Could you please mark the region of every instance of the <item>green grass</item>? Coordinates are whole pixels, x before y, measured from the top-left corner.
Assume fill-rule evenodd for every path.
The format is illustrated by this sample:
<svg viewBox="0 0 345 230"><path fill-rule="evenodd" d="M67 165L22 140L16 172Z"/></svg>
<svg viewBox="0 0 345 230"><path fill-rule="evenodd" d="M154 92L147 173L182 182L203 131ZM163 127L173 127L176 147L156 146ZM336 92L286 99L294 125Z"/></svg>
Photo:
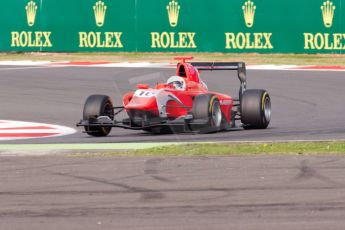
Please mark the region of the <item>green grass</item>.
<svg viewBox="0 0 345 230"><path fill-rule="evenodd" d="M286 143L251 143L229 144L196 144L178 145L158 147L149 149L137 150L133 152L137 155L151 155L174 156L217 156L240 155L280 155L293 154L297 155L314 154L345 154L345 142L290 142Z"/></svg>
<svg viewBox="0 0 345 230"><path fill-rule="evenodd" d="M95 53L0 53L0 60L4 61L13 60L55 61L94 61L117 62L174 62L173 59L176 56L194 56L196 61L243 61L249 64L281 64L304 65L336 65L345 66L345 55L339 54L262 54L252 53L248 54L228 53L100 53Z"/></svg>
<svg viewBox="0 0 345 230"><path fill-rule="evenodd" d="M178 144L164 146L144 149L121 151L108 151L100 153L76 154L79 156L125 156L129 157L158 156L164 157L183 156L193 157L194 156L244 156L267 155L331 155L329 154L345 155L345 141L333 141L331 142L283 142L261 143L212 143Z"/></svg>
<svg viewBox="0 0 345 230"><path fill-rule="evenodd" d="M147 143L141 145L137 143L101 144L65 144L19 145L0 145L0 153L10 153L16 155L27 155L26 152L29 152L31 156L49 155L65 156L82 157L111 157L115 156L132 157L159 156L163 157L184 156L192 157L195 156L244 156L267 155L335 155L345 155L345 141L334 141L308 142L297 141L293 142L271 142L225 143L211 143L206 142L202 143Z"/></svg>

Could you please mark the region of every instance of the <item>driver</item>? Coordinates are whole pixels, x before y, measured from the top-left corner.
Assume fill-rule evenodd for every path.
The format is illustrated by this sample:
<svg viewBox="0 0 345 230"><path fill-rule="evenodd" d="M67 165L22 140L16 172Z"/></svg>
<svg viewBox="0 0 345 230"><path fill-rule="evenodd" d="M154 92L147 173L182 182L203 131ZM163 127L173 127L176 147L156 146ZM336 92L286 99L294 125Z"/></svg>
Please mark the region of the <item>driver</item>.
<svg viewBox="0 0 345 230"><path fill-rule="evenodd" d="M172 76L167 80L167 84L172 85L173 85L175 89L183 91L186 90L186 83L184 79L185 78L183 78L179 76Z"/></svg>

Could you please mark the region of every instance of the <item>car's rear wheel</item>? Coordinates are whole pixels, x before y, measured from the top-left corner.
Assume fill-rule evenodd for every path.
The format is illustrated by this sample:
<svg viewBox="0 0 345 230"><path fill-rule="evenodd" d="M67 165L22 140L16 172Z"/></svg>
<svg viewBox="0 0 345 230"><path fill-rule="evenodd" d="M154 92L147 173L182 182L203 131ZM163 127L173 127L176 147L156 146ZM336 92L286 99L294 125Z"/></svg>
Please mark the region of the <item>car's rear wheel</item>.
<svg viewBox="0 0 345 230"><path fill-rule="evenodd" d="M193 117L193 118L195 122L204 120L206 124L197 125L193 125L191 126L193 130L200 129L204 129L211 128L211 131L218 131L221 127L222 122L223 120L221 108L219 100L215 95L209 94L202 94L204 95L199 95L194 98L192 111Z"/></svg>
<svg viewBox="0 0 345 230"><path fill-rule="evenodd" d="M241 121L245 129L263 129L267 128L270 122L271 118L271 102L270 97L266 90L252 89L250 90L246 90L242 96L241 103Z"/></svg>
<svg viewBox="0 0 345 230"><path fill-rule="evenodd" d="M104 95L92 95L87 98L87 99L84 106L83 115L83 119L86 120L92 121L92 119L95 119L100 116L108 116L112 121L114 117L113 105L111 100L108 96ZM112 127L89 126L88 126L83 127L85 128L86 133L92 136L100 137L103 136L107 136L110 132Z"/></svg>

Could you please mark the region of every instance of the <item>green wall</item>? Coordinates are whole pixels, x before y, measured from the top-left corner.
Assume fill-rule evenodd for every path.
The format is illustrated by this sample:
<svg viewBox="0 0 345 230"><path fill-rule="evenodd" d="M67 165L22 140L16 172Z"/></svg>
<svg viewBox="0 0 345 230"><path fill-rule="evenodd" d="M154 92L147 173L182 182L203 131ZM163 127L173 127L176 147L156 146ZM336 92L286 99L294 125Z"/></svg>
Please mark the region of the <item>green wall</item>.
<svg viewBox="0 0 345 230"><path fill-rule="evenodd" d="M0 51L29 51L62 52L103 51L176 52L194 51L199 52L247 52L270 53L345 53L345 16L341 0L292 0L288 1L266 0L216 0L212 1L196 0L106 0L99 1L92 0L10 0L2 3L0 10ZM174 19L178 14L178 20L174 23ZM169 21L168 6L171 13ZM95 15L99 15L97 22Z"/></svg>

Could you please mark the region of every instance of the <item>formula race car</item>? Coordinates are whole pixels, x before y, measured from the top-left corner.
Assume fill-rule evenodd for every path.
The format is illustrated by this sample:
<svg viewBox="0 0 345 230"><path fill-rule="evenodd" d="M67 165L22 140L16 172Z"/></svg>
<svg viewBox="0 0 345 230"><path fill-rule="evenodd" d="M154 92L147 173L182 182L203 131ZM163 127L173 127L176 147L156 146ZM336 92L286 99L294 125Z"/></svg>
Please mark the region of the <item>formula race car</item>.
<svg viewBox="0 0 345 230"><path fill-rule="evenodd" d="M158 83L155 88L151 88L146 84L138 84L136 91L126 93L123 97L123 105L114 107L111 98L105 95L92 95L88 97L85 103L83 113L83 119L76 125L84 127L86 133L92 136L107 136L113 127L136 130L142 130L154 133L192 132L207 133L242 127L245 129L264 129L268 127L271 117L271 104L270 97L266 90L258 89L246 89L246 70L245 63L241 62L236 63L220 62L185 62L193 58L180 57L174 59L179 61L176 70L176 76L170 77L166 83ZM236 70L240 83L239 96L236 98L223 94L209 91L206 85L199 77L199 71L207 71L230 70ZM117 121L116 116L122 112L126 112L128 117Z"/></svg>

